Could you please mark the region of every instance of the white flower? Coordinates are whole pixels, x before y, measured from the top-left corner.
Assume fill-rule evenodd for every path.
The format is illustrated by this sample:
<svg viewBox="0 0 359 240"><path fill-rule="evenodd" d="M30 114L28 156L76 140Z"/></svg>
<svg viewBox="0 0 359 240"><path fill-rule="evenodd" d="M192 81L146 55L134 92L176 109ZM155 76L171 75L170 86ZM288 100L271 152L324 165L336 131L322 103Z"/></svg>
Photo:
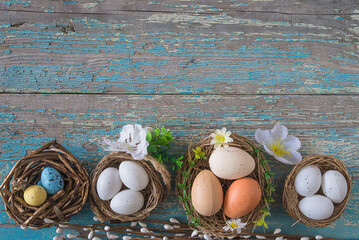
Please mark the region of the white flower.
<svg viewBox="0 0 359 240"><path fill-rule="evenodd" d="M242 227L244 229L245 229L245 225L248 223L242 223L240 218L236 219L231 219L226 222L228 224L222 228L226 231L232 230L230 231L234 232L232 231L236 230L238 235L239 233L240 235Z"/></svg>
<svg viewBox="0 0 359 240"><path fill-rule="evenodd" d="M215 144L215 149L220 148L218 147L224 146L226 149L228 146L229 145L224 145L220 143L226 143L233 142L233 140L234 139L230 138L231 132L229 131L224 127L220 130L218 129L213 133L209 136L213 138L210 143L213 144Z"/></svg>
<svg viewBox="0 0 359 240"><path fill-rule="evenodd" d="M258 129L255 133L255 138L258 143L262 145L267 153L274 157L279 161L283 163L288 164L294 165L302 160L302 156L297 150L300 148L301 144L300 140L296 137L292 135L288 135L288 129L284 126L277 123L271 131Z"/></svg>
<svg viewBox="0 0 359 240"><path fill-rule="evenodd" d="M147 154L147 148L149 144L147 140L146 141L147 130L138 124L132 125L134 124L128 124L123 127L121 132L120 137L116 143L107 139L103 141L105 144L109 145L106 151L120 151L128 153L132 155L135 160L142 160Z"/></svg>

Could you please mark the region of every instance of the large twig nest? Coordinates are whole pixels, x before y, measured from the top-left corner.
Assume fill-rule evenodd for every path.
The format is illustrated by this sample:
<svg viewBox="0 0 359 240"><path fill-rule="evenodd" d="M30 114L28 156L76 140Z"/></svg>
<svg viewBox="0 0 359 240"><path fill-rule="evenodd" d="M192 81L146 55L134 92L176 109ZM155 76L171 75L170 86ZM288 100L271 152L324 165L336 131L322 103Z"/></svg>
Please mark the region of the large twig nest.
<svg viewBox="0 0 359 240"><path fill-rule="evenodd" d="M117 220L121 222L134 221L143 219L151 213L161 201L163 201L170 191L170 182L171 178L169 173L165 166L147 154L144 160L134 160L131 155L123 152L112 152L101 160L97 165L91 175L91 188L90 201L92 209L101 222L108 220ZM145 200L144 206L136 213L129 215L125 215L119 214L113 211L110 206L110 200L103 200L99 198L96 188L98 178L104 169L111 167L119 168L119 165L124 161L134 161L142 166L149 176L149 182L146 188L140 191L143 195ZM121 191L127 188L126 186L122 185Z"/></svg>
<svg viewBox="0 0 359 240"><path fill-rule="evenodd" d="M268 183L270 183L271 179L265 178L265 172L264 167L260 164L260 160L252 148L256 144L248 138L232 133L231 136L233 142L227 144L241 149L252 155L255 161L255 169L248 177L255 179L259 183L262 194L261 200L254 210L253 210L248 214L241 218L241 221L247 223L246 228L242 230L243 233L251 231L254 227L254 221L257 221L262 218L263 212L259 211L266 207L266 203L265 199L269 194L264 190ZM210 169L208 160L214 149L214 145L210 144L212 137L207 137L192 145L193 137L188 148L188 152L185 158L180 171L177 173L176 182L182 184L184 181L187 186L192 184L199 172L205 169ZM229 237L237 234L236 232L226 231L222 228L226 225L226 221L231 219L224 215L223 206L222 206L221 210L213 216L202 216L194 209L193 211L194 217L200 217L200 225L196 227L199 230L218 237ZM181 172L189 168L189 159L194 159L195 155L193 151L191 151L197 147L201 147L202 151L205 152L206 159L197 160L196 165L189 170L189 175L185 180ZM219 178L224 194L234 180L227 180ZM181 197L183 197L183 190L177 187L177 194ZM187 195L191 195L191 186L185 191ZM182 206L186 209L185 203L181 201ZM186 216L191 223L192 220L190 216ZM269 170L269 165L265 163L265 167ZM192 202L190 202L188 207L193 207ZM258 153L259 154L264 158L262 154ZM189 225L194 228L192 224Z"/></svg>
<svg viewBox="0 0 359 240"><path fill-rule="evenodd" d="M87 199L89 188L89 175L78 159L66 149L55 141L51 141L18 161L6 177L0 188L1 195L5 205L5 210L11 219L21 225L35 229L50 227L60 222L69 221L69 217L77 213L81 210ZM41 206L32 206L26 203L23 198L24 190L31 185L36 185L40 179L42 170L49 166L54 168L59 171L64 181L64 188L53 195L48 195L47 199ZM45 223L44 218L50 219L54 223Z"/></svg>
<svg viewBox="0 0 359 240"><path fill-rule="evenodd" d="M345 165L341 161L334 157L328 156L310 156L305 158L294 167L289 174L286 179L284 188L283 193L283 205L287 212L296 220L310 227L315 228L319 228L327 226L340 217L344 210L347 204L352 186L350 177L347 171ZM313 165L317 166L320 170L322 174L329 170L337 170L343 175L346 180L348 185L348 189L347 194L345 198L342 202L338 204L334 203L334 211L330 218L322 220L314 220L306 217L299 211L298 204L303 197L298 194L296 190L294 185L295 179L300 170L309 165ZM324 195L321 188L318 193Z"/></svg>

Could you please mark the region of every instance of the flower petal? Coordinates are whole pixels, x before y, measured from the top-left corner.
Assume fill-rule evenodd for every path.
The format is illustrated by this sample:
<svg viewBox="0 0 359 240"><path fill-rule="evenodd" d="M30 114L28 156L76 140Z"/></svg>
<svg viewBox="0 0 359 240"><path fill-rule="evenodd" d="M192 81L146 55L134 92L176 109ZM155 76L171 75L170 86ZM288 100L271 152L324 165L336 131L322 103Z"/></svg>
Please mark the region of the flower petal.
<svg viewBox="0 0 359 240"><path fill-rule="evenodd" d="M302 159L302 157L300 153L296 151L292 152L291 151L290 155L288 154L283 154L283 156L274 156L277 160L283 163L291 165L295 165L301 161Z"/></svg>
<svg viewBox="0 0 359 240"><path fill-rule="evenodd" d="M271 131L272 136L274 140L281 140L285 139L288 135L288 131L287 127L284 127L286 126L280 124L276 124Z"/></svg>
<svg viewBox="0 0 359 240"><path fill-rule="evenodd" d="M257 129L255 133L255 138L258 143L262 145L269 145L273 142L273 138L269 130L267 130Z"/></svg>
<svg viewBox="0 0 359 240"><path fill-rule="evenodd" d="M296 151L301 147L301 143L299 139L291 134L284 139L282 144L284 148L285 149L290 152L295 151Z"/></svg>

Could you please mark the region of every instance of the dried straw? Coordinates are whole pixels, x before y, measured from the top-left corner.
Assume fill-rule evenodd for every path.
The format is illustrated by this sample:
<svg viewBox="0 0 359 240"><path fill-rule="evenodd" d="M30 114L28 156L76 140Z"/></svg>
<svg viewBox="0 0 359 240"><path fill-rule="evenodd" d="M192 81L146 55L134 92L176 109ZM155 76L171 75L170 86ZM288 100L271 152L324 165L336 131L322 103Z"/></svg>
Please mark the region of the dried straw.
<svg viewBox="0 0 359 240"><path fill-rule="evenodd" d="M341 161L334 157L328 156L310 156L305 158L293 168L289 174L286 179L284 188L283 193L283 205L287 212L296 220L310 227L315 228L319 228L327 226L340 217L344 210L347 204L352 186L350 177L345 166ZM322 174L329 170L336 170L343 174L348 184L348 192L345 198L342 202L338 204L334 203L334 211L330 218L323 220L315 220L308 218L301 213L298 208L298 203L303 197L298 194L295 189L294 184L295 179L299 171L304 167L309 165L315 165L320 169ZM321 189L318 194L323 194Z"/></svg>
<svg viewBox="0 0 359 240"><path fill-rule="evenodd" d="M66 149L54 140L46 144L18 161L6 177L0 188L0 192L4 202L5 210L11 219L15 221L19 224L30 228L37 229L53 226L60 222L69 221L69 217L77 213L81 210L87 199L89 188L89 175L79 161ZM23 195L24 191L28 186L37 184L40 179L42 170L49 165L60 172L64 180L64 188L52 196L48 196L47 200L41 206L31 206L23 200ZM54 223L44 223L44 217L54 221Z"/></svg>
<svg viewBox="0 0 359 240"><path fill-rule="evenodd" d="M150 156L147 155L144 160L133 160L132 155L122 152L112 152L100 161L91 175L91 186L90 201L92 209L99 219L102 222L109 219L112 220L118 220L122 222L141 220L150 214L153 209L167 196L170 191L170 182L171 178L169 173L165 166ZM149 183L145 189L140 192L144 195L145 203L141 210L131 215L122 215L115 212L110 208L110 200L101 200L98 195L96 189L97 179L104 169L111 167L118 168L122 161L134 161L142 166L149 176ZM127 188L123 185L121 191Z"/></svg>
<svg viewBox="0 0 359 240"><path fill-rule="evenodd" d="M188 148L188 152L186 156L181 169L177 174L176 183L183 183L183 178L181 171L185 171L189 166L188 159L194 159L194 152L191 150L197 147L201 147L201 151L205 152L206 159L202 159L198 160L196 166L189 170L189 175L185 181L186 185L192 184L198 173L205 169L210 169L208 159L214 150L214 146L209 143L213 139L206 134L207 137L192 145L193 139L204 135L195 136L191 141ZM242 222L247 222L246 229L242 229L242 232L249 232L251 227L254 225L253 221L258 221L264 214L259 211L266 207L265 197L269 195L264 191L264 187L272 180L264 178L264 168L259 162L259 158L255 157L254 158L256 166L253 172L248 176L258 181L259 184L262 190L262 197L260 202L255 209L245 216L241 218ZM231 218L226 217L222 207L221 210L216 214L212 216L202 216L194 210L194 217L200 216L200 224L202 225L196 227L199 230L218 237L229 237L237 234L236 232L226 231L222 230L228 220ZM255 146L255 143L248 138L232 133L231 138L233 139L233 143L228 143L228 145L242 149L253 156L253 150L251 145ZM227 180L219 178L224 194L234 180ZM183 197L182 190L177 187L177 194ZM186 194L190 196L191 187L186 190ZM187 216L190 222L192 217ZM267 169L269 170L268 164L265 164ZM182 205L185 209L185 204L181 202ZM191 208L192 203L189 203Z"/></svg>

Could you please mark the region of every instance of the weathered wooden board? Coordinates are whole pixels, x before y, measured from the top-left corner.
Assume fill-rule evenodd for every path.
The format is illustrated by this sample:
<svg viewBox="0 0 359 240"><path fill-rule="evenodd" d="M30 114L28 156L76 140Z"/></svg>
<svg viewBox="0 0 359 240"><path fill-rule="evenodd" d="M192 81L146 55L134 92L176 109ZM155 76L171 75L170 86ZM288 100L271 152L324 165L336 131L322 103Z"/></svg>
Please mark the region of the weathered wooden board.
<svg viewBox="0 0 359 240"><path fill-rule="evenodd" d="M207 0L168 0L154 1L136 0L136 2L127 0L123 1L109 0L92 0L88 1L84 0L76 0L54 1L48 0L40 1L18 0L1 0L0 7L9 11L49 12L72 13L82 13L86 14L90 13L103 14L118 14L124 11L134 11L173 12L178 13L185 12L211 14L209 13L236 12L264 12L294 14L302 14L331 15L340 13L343 14L351 14L358 5L357 0L337 1L317 1L299 0L294 2L290 1L272 0L233 0L229 1Z"/></svg>
<svg viewBox="0 0 359 240"><path fill-rule="evenodd" d="M0 18L0 92L52 93L75 92L158 94L295 94L355 94L359 93L358 43L358 33L359 13L352 2L331 5L325 10L322 6L326 1L310 9L308 13L288 14L270 12L261 12L255 8L244 12L234 10L230 12L231 7L226 8L220 13L209 14L186 12L182 13L154 10L143 6L153 6L145 3L131 4L132 1L120 2L145 11L122 11L118 13L110 12L105 14L91 13L71 13L67 8L62 8L57 12L43 12L40 1L32 1L25 10L17 10L17 6L23 9L21 0L17 3L5 2ZM116 9L114 1L99 2L95 9ZM316 14L310 13L312 9L327 11L334 12L329 14ZM284 11L286 4L273 6L273 11ZM63 7L67 5L58 1L46 1L47 4L59 4ZM309 8L309 3L302 3L302 7ZM337 12L335 5L343 6ZM82 6L80 2L71 4ZM294 10L302 9L295 5Z"/></svg>
<svg viewBox="0 0 359 240"><path fill-rule="evenodd" d="M167 95L132 95L122 96L87 94L55 94L34 95L26 94L2 94L0 98L0 107L2 114L0 143L2 168L0 173L3 177L19 158L46 142L55 138L76 155L90 172L105 153L101 142L103 137L114 139L118 136L120 127L128 122L136 122L148 126L166 125L174 132L176 143L173 152L183 153L192 135L211 131L225 125L231 130L253 139L256 128L271 128L276 121L285 124L290 129L290 133L296 135L302 140L303 146L301 151L303 155L324 154L336 156L346 164L353 179L354 187L348 206L342 217L335 223L328 227L320 229L311 229L301 224L290 227L295 221L288 216L281 206L282 189L285 177L291 167L272 161L271 166L275 174L275 183L279 186L275 196L276 202L273 207L269 232L280 226L285 233L313 236L317 234L330 237L353 238L359 235L358 225L359 187L359 166L358 155L359 143L358 139L359 127L357 107L359 103L359 96L328 96L324 95L314 96L289 95L277 96L219 96L215 95L199 96ZM173 193L159 208L155 217L159 219L168 219L173 216L183 220L182 209ZM0 235L11 237L20 230L3 212L0 219ZM91 223L93 215L88 206L72 220L84 224ZM41 239L54 235L54 229L37 231L29 231L28 239Z"/></svg>
<svg viewBox="0 0 359 240"><path fill-rule="evenodd" d="M229 1L207 0L164 0L160 1L76 0L0 0L0 161L2 165L0 176L4 177L18 159L55 137L75 154L90 172L105 154L101 142L103 137L117 138L121 125L134 122L149 126L165 125L173 130L177 141L172 152L183 153L192 135L212 131L223 126L252 139L256 128L271 128L276 121L284 124L303 142L302 155L323 154L336 156L344 162L353 178L354 188L347 209L337 222L323 229L311 229L300 224L290 227L294 222L281 207L281 191L285 177L291 168L272 161L271 166L276 175L275 182L278 186L268 232L280 227L286 233L311 236L319 235L341 238L358 238L359 180L358 141L359 125L358 114L359 98L359 6L357 0L333 1L233 0ZM3 239L17 239L20 232L22 239L48 239L55 234L53 228L39 231L28 230L25 237L19 228L5 214L2 206L0 218L0 234ZM173 191L171 196L157 209L153 217L157 219L167 219L173 215L185 222L182 210ZM73 217L72 222L87 224L92 223L92 212L87 204L81 213Z"/></svg>

